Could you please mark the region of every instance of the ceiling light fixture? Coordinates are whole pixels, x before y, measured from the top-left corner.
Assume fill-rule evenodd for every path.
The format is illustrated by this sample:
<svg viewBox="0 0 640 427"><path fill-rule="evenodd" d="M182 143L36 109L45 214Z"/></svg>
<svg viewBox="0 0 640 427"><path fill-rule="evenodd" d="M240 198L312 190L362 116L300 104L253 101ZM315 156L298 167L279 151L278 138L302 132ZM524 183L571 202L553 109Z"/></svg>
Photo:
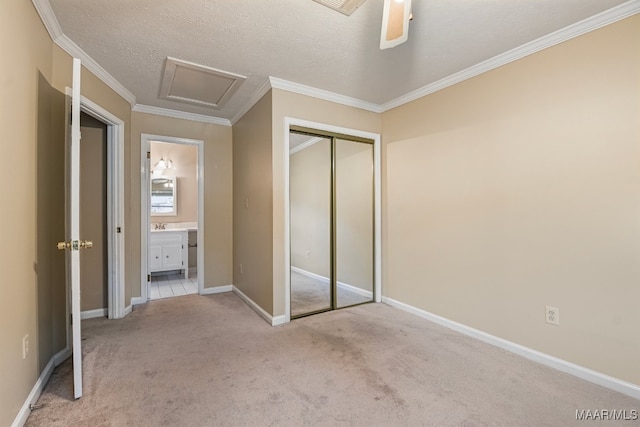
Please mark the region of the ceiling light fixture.
<svg viewBox="0 0 640 427"><path fill-rule="evenodd" d="M380 49L386 49L394 47L407 41L408 37L408 30L409 22L413 17L411 11L411 0L384 0L384 5L381 32Z"/></svg>

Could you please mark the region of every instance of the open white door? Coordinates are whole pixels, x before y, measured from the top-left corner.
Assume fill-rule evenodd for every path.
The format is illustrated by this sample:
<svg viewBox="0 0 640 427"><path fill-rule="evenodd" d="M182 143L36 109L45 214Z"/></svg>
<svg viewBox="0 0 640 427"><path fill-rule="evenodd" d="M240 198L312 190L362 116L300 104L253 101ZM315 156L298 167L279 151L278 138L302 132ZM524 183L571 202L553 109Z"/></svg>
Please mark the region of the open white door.
<svg viewBox="0 0 640 427"><path fill-rule="evenodd" d="M73 58L72 100L71 136L70 159L70 207L71 253L70 260L71 273L72 331L73 345L72 343L74 382L74 395L76 399L82 396L82 365L81 332L80 287L80 242L79 238L80 220L80 120L80 87L81 63L79 59Z"/></svg>
<svg viewBox="0 0 640 427"><path fill-rule="evenodd" d="M79 240L80 202L80 82L81 64L79 59L73 58L73 73L71 107L71 133L68 162L67 164L69 176L68 185L68 195L67 222L68 226L67 241L58 243L58 249L65 249L69 251L67 269L67 275L70 280L71 302L72 332L73 368L74 376L74 395L76 399L82 396L82 360L81 335L80 286L80 249L92 248L92 242Z"/></svg>

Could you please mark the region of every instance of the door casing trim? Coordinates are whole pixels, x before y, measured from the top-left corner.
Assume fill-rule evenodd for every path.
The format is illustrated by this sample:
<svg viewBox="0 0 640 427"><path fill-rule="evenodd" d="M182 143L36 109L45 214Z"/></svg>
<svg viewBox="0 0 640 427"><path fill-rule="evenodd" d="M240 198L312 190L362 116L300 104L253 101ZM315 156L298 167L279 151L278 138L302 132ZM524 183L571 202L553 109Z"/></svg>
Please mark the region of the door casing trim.
<svg viewBox="0 0 640 427"><path fill-rule="evenodd" d="M124 121L96 103L84 96L80 96L80 110L106 124L107 128L107 227L108 241L107 245L108 255L108 299L107 310L109 319L118 319L125 316L125 234L124 207L124 146L125 126ZM67 94L72 90L67 87Z"/></svg>
<svg viewBox="0 0 640 427"><path fill-rule="evenodd" d="M147 157L151 141L188 145L197 146L197 176L198 198L197 262L198 274L198 291L200 295L204 294L204 278L205 274L204 255L204 235L205 231L204 212L204 141L200 140L142 133L140 142L141 198L141 237L140 263L141 267L140 288L140 296L132 298L132 305L143 304L149 301L147 281L148 269L148 244L150 229L149 196L150 180L150 167Z"/></svg>

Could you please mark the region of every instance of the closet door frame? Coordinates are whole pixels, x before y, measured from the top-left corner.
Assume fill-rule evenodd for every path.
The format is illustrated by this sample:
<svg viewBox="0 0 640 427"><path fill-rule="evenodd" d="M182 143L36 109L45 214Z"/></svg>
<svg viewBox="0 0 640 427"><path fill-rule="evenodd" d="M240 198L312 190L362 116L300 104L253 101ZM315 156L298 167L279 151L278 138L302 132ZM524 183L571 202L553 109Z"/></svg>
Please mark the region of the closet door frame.
<svg viewBox="0 0 640 427"><path fill-rule="evenodd" d="M332 180L335 181L335 140L342 139L349 141L373 144L373 213L374 217L373 226L373 302L381 303L381 279L382 275L381 266L381 176L381 139L379 134L297 119L285 116L284 166L285 176L284 202L285 222L285 242L284 258L285 282L284 296L285 308L285 322L289 322L291 318L290 294L291 290L291 258L290 221L290 177L289 138L291 131L306 133L331 139L332 175ZM331 264L332 310L337 304L337 297L334 288L336 281L336 251L332 249L331 258ZM335 182L332 185L331 204L332 217L331 222L335 220ZM335 237L335 224L331 224L332 247L334 247Z"/></svg>

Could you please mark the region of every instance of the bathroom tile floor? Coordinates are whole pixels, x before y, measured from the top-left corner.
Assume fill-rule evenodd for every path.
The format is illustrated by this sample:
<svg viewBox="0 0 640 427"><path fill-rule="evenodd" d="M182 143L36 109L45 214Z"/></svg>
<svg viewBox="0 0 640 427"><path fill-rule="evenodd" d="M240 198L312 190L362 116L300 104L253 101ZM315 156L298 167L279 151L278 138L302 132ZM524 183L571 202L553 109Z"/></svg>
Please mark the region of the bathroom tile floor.
<svg viewBox="0 0 640 427"><path fill-rule="evenodd" d="M152 275L151 279L149 299L152 300L172 297L193 294L197 294L198 292L197 272L191 272L188 279L184 279L184 274L176 273L157 275Z"/></svg>

